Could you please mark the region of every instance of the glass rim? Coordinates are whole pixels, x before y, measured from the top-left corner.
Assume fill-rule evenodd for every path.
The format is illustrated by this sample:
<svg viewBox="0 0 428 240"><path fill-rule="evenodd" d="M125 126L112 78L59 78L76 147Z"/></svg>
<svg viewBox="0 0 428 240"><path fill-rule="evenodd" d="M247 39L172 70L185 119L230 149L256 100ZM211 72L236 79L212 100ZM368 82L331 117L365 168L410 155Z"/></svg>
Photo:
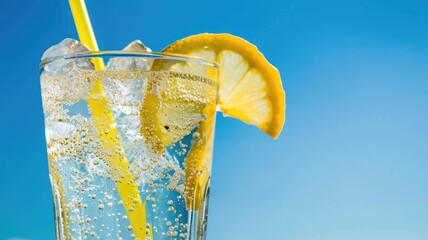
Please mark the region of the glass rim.
<svg viewBox="0 0 428 240"><path fill-rule="evenodd" d="M56 61L86 58L107 57L127 57L153 59L173 60L174 61L191 62L196 63L213 67L218 69L219 67L218 63L214 61L198 57L188 55L171 53L153 52L138 52L132 51L110 50L104 51L90 51L75 53L68 54L42 59L39 65L39 70L41 70L48 64Z"/></svg>

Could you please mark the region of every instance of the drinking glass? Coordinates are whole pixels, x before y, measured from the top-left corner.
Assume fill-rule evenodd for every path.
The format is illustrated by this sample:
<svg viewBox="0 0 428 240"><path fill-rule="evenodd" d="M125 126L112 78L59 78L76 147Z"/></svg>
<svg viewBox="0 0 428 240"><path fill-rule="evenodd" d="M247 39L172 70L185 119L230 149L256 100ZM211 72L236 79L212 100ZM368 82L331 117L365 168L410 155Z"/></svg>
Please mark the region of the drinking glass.
<svg viewBox="0 0 428 240"><path fill-rule="evenodd" d="M52 187L57 239L183 239L206 239L207 216L218 82L218 69L215 63L190 56L114 51L69 54L45 59L40 63L41 75L41 85L50 179Z"/></svg>

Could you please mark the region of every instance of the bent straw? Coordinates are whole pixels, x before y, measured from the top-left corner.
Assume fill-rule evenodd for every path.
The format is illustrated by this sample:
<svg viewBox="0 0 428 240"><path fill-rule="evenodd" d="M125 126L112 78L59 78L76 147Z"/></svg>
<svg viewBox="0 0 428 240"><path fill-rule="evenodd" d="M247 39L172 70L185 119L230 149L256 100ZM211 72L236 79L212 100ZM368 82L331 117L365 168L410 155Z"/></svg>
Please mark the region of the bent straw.
<svg viewBox="0 0 428 240"><path fill-rule="evenodd" d="M112 167L121 179L121 181L116 182L117 188L129 219L136 238L142 240L146 240L146 212L145 203L142 203L138 190L138 186L134 181L128 167L128 162L124 155L124 151L119 138L120 134L116 126L112 111L108 107L108 102L106 98L102 86L100 78L93 79L93 84L88 101L88 105L92 113L97 130L104 149L108 152L107 164ZM69 3L78 33L81 42L94 51L99 51L98 47L84 0L69 0ZM99 57L92 60L96 70L104 70L103 61Z"/></svg>

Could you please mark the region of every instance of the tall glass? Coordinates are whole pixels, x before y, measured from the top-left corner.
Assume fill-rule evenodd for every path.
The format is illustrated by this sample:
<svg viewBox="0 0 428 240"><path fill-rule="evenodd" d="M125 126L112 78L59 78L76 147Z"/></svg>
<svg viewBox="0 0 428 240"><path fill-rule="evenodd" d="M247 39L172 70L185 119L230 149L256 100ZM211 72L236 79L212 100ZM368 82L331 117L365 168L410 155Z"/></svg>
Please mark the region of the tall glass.
<svg viewBox="0 0 428 240"><path fill-rule="evenodd" d="M61 56L43 60L41 64L41 83L50 176L54 201L56 233L57 239L92 239L206 239L207 213L217 94L217 68L215 63L185 56L150 53L145 54L114 51L110 52L91 52Z"/></svg>

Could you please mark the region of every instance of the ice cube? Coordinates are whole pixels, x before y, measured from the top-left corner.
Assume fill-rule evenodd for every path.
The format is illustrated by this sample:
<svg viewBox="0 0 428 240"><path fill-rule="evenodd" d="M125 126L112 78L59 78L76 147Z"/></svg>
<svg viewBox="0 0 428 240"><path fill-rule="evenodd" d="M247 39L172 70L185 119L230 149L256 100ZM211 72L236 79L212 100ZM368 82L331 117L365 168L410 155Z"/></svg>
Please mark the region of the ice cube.
<svg viewBox="0 0 428 240"><path fill-rule="evenodd" d="M146 71L150 69L152 63L152 59L143 58L121 57L117 57L110 59L108 63L107 69L114 70L133 70ZM146 47L140 40L135 40L126 46L122 51L129 52L147 53L151 52L150 48Z"/></svg>
<svg viewBox="0 0 428 240"><path fill-rule="evenodd" d="M139 75L117 76L112 75L109 77L103 79L103 87L109 100L115 105L132 106L141 103L142 93L146 81L143 80L144 73ZM151 62L147 58L130 57L125 56L121 57L115 57L110 59L107 66L107 69L112 70L129 70L146 71L150 69ZM129 52L147 53L152 51L144 45L141 41L135 40L126 46L122 51Z"/></svg>
<svg viewBox="0 0 428 240"><path fill-rule="evenodd" d="M124 51L135 52L151 52L151 49L149 48L145 45L139 40L138 39L128 44L124 49Z"/></svg>
<svg viewBox="0 0 428 240"><path fill-rule="evenodd" d="M94 65L90 60L86 58L80 59L70 59L66 60L54 61L49 63L44 66L44 73L50 76L63 76L75 69L84 69L88 70L90 69L94 69ZM46 50L42 57L42 61L51 58L60 57L69 54L87 52L91 50L81 43L73 39L67 38L58 44L53 46Z"/></svg>
<svg viewBox="0 0 428 240"><path fill-rule="evenodd" d="M47 121L46 130L45 134L48 140L61 140L71 136L74 131L76 130L76 126L73 124L67 121Z"/></svg>

